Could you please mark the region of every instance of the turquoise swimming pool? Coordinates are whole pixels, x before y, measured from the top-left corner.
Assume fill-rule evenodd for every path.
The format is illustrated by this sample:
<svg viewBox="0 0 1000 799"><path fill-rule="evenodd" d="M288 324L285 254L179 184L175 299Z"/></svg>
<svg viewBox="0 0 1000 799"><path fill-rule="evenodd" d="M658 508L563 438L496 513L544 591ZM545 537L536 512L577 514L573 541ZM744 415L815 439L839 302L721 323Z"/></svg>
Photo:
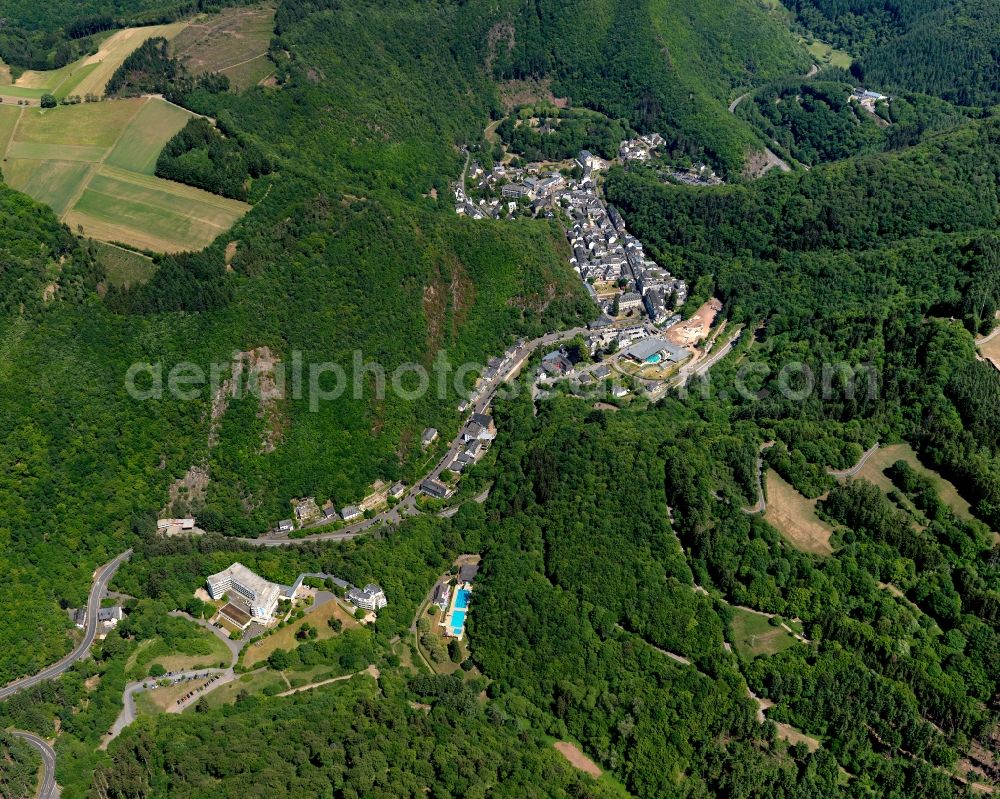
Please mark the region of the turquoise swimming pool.
<svg viewBox="0 0 1000 799"><path fill-rule="evenodd" d="M455 601L449 621L448 630L451 635L457 638L461 638L464 633L464 629L466 617L469 606L469 601L471 594L471 590L463 588L457 591Z"/></svg>
<svg viewBox="0 0 1000 799"><path fill-rule="evenodd" d="M650 364L658 364L662 359L662 354L657 353L650 356L646 359L645 363Z"/></svg>

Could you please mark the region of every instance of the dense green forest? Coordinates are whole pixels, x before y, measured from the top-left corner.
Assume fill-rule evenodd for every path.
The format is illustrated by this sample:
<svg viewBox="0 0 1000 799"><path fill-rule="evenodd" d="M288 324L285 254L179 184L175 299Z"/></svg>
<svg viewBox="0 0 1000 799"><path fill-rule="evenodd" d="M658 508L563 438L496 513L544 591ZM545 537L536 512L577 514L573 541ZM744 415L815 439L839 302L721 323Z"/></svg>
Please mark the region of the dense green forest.
<svg viewBox="0 0 1000 799"><path fill-rule="evenodd" d="M859 56L851 67L857 78L883 91L931 93L962 105L992 105L1000 96L1000 63L997 58L997 38L1000 31L1000 9L990 0L798 0L782 0L809 32Z"/></svg>
<svg viewBox="0 0 1000 799"><path fill-rule="evenodd" d="M619 143L632 135L627 123L609 119L600 114L584 110L547 108L530 106L519 109L516 117L508 117L497 127L497 134L512 151L522 154L526 161L558 160L573 158L582 150L591 150L603 158L610 159L617 158Z"/></svg>
<svg viewBox="0 0 1000 799"><path fill-rule="evenodd" d="M0 733L0 795L14 799L27 799L34 796L41 761L38 753L25 742L1 730Z"/></svg>
<svg viewBox="0 0 1000 799"><path fill-rule="evenodd" d="M807 166L917 144L925 135L957 127L970 119L971 112L930 96L909 94L895 95L888 101L880 101L872 113L850 99L852 85L843 82L814 80L772 83L756 91L751 100L741 104L737 112L764 134L777 152Z"/></svg>
<svg viewBox="0 0 1000 799"><path fill-rule="evenodd" d="M668 153L702 157L727 174L740 173L748 151L762 148L754 130L727 112L727 104L734 90L792 74L805 74L809 66L808 56L781 22L752 2L703 2L695 4L665 0L608 0L570 5L546 1L516 5L512 33L505 37L503 26L498 26L492 67L501 78L552 78L551 91L557 96L567 96L576 104L601 111L613 119L623 119L642 133L657 131L666 137Z"/></svg>
<svg viewBox="0 0 1000 799"><path fill-rule="evenodd" d="M1000 372L975 358L974 338L992 328L1000 301L1000 123L917 93L891 101L887 128L845 103L843 78L802 83L809 61L788 31L756 4L605 0L567 9L564 4L394 3L283 0L271 46L276 85L231 95L217 81L174 74L156 42L138 55L118 86L140 90L149 75L192 110L218 120L218 134L197 121L168 146L162 162L218 189L248 185L254 210L205 252L159 257L152 280L127 290L108 287L93 254L45 209L0 185L0 597L0 682L37 670L70 649L68 608L84 603L93 568L130 545L136 550L112 586L127 595L128 618L64 675L0 704L0 724L55 735L65 799L209 796L514 796L763 799L969 797L962 770L995 747L1000 651L1000 434ZM356 502L374 479L414 481L431 458L418 444L423 426L455 430L457 390L407 401L362 380L360 400L286 396L269 405L246 393L213 415L213 397L131 399L122 383L132 363L227 362L235 351L268 352L278 363L378 361L390 371L407 361L428 365L442 348L455 364L496 354L516 338L588 320L596 313L569 268L563 232L556 221L476 222L454 215L448 185L462 169L460 145L481 143L485 124L504 113L495 79L551 78L551 91L620 121L573 133L598 143L626 129L662 131L670 152L708 158L732 177L765 135L812 168L708 189L662 185L647 169L612 169L603 188L655 260L724 303L723 317L745 331L732 353L712 368L711 383L611 412L563 395L534 406L527 391L494 405L499 437L476 479L493 490L447 519L428 514L350 542L269 549L238 542L289 515L294 496ZM236 559L278 583L310 570L383 586L390 601L373 625L278 650L259 666L271 687L238 693L233 704L143 718L102 751L128 681L146 676L160 652L198 653L200 630L167 612L204 610L193 590ZM409 644L426 593L462 552L484 556L454 677L430 676ZM815 505L831 532L829 556L805 553L750 507L757 499L758 458L763 459ZM887 487L831 477L873 444L901 441L959 487L972 512L956 513L931 480L903 460L886 470ZM751 611L791 625L786 647L748 654L734 633L737 616ZM192 540L156 538L153 522L174 488L172 509L195 514L213 533ZM379 672L283 698L276 673L350 675L374 665ZM781 369L839 367L826 390L790 392ZM608 773L597 782L570 768L550 744L573 740ZM25 780L24 751L0 737L0 780ZM74 21L67 4L54 4L45 36ZM92 10L115 17L152 10L138 3ZM726 112L729 98L760 86L737 115ZM891 35L864 44L865 69Z"/></svg>
<svg viewBox="0 0 1000 799"><path fill-rule="evenodd" d="M234 131L230 136L222 135L206 118L194 118L162 149L156 165L156 174L161 177L194 186L225 196L246 201L251 195L251 181L272 172L272 164L256 143Z"/></svg>
<svg viewBox="0 0 1000 799"><path fill-rule="evenodd" d="M198 465L211 476L204 496L178 494L209 528L257 536L290 513L290 498L310 495L342 505L358 501L374 480L417 479L424 462L418 434L427 425L450 431L457 423L455 388L409 400L392 393L376 402L374 380L361 376L362 403L351 399L351 390L311 411L309 395L282 400L263 418L256 397L233 400L209 443L211 398L206 388L194 401L129 398L124 377L132 363L163 363L164 376L180 361L229 364L234 352L266 347L285 365L300 351L307 381L309 364L335 362L351 369L354 351L390 374L406 361L430 366L440 349L456 364L484 361L522 335L534 335L596 314L568 265L563 234L554 223L478 224L455 216L446 187L462 166L455 144L479 138L498 99L488 80L473 68L484 55L471 46L461 8L367 7L336 12L289 3L279 12L283 49L296 55L282 66L282 87L227 97L196 87L187 102L217 118L228 136L254 143L280 171L266 197L232 232L204 253L160 258L154 279L128 293L108 287L102 302L93 290L101 279L99 267L47 210L2 187L5 245L13 267L0 273L8 312L1 321L0 416L3 422L0 485L3 622L0 637L0 682L34 671L69 650L67 607L83 603L92 571L152 527L173 482ZM223 257L228 241L238 242L228 271ZM55 300L42 301L51 282Z"/></svg>

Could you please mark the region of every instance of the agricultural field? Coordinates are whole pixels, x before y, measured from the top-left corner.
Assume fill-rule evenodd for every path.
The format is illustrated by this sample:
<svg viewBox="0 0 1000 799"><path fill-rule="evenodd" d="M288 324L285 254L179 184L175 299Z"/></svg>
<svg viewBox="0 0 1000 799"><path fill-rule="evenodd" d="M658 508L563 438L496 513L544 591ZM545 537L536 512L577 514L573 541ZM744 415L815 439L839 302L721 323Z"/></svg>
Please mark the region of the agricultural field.
<svg viewBox="0 0 1000 799"><path fill-rule="evenodd" d="M79 233L105 242L120 242L142 250L169 252L202 249L250 210L246 204L153 176L156 160L163 146L193 115L158 98L137 98L48 109L21 109L17 125L10 125L8 113L0 116L0 140L10 138L2 168L7 184L52 207L63 221Z"/></svg>
<svg viewBox="0 0 1000 799"><path fill-rule="evenodd" d="M269 4L254 7L226 9L214 15L202 15L189 24L172 42L172 53L183 63L190 73L217 72L227 75L234 90L239 91L257 84L273 73L273 66L266 56L274 28L275 8Z"/></svg>
<svg viewBox="0 0 1000 799"><path fill-rule="evenodd" d="M750 658L760 655L771 655L795 645L796 639L780 626L772 626L767 616L738 608L733 608L733 619L731 626L733 645L744 656Z"/></svg>
<svg viewBox="0 0 1000 799"><path fill-rule="evenodd" d="M816 501L805 498L772 469L767 469L766 474L767 508L764 517L766 521L779 530L792 545L802 551L816 554L827 555L833 551L829 541L833 529L818 517L816 510Z"/></svg>
<svg viewBox="0 0 1000 799"><path fill-rule="evenodd" d="M85 96L89 94L103 97L108 80L127 57L149 38L161 37L171 40L188 25L183 21L172 24L127 28L114 32L101 42L97 53L80 59L56 70L36 71L26 71L11 85L0 85L0 93L35 98L50 92L59 99L72 95Z"/></svg>
<svg viewBox="0 0 1000 799"><path fill-rule="evenodd" d="M922 465L913 449L907 444L896 444L880 448L872 455L858 474L857 479L863 479L876 485L886 494L894 488L891 480L883 473L896 461L903 460L919 473L932 479L936 486L939 497L947 505L962 519L969 520L974 518L969 504L959 493L955 485L932 470Z"/></svg>
<svg viewBox="0 0 1000 799"><path fill-rule="evenodd" d="M0 159L5 155L12 135L21 115L21 109L14 106L6 106L0 105Z"/></svg>

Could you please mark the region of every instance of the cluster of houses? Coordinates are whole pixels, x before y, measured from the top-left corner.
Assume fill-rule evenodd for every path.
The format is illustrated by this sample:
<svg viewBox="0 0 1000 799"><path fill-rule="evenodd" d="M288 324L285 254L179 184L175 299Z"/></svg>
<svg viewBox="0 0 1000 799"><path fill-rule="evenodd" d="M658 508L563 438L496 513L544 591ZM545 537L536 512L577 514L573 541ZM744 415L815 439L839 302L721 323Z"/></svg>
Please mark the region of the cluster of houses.
<svg viewBox="0 0 1000 799"><path fill-rule="evenodd" d="M478 220L486 218L500 219L502 215L516 216L522 199L529 203L530 214L552 216L557 192L565 186L566 178L557 171L540 171L537 167L515 168L496 163L488 172L475 160L471 165L468 176L471 182L470 191L483 195L478 201L474 200L460 183L454 186L456 213Z"/></svg>
<svg viewBox="0 0 1000 799"><path fill-rule="evenodd" d="M693 186L711 186L720 185L724 183L723 179L719 176L708 166L702 163L698 163L688 168L680 169L673 169L667 173L670 178L677 182Z"/></svg>
<svg viewBox="0 0 1000 799"><path fill-rule="evenodd" d="M123 608L119 605L99 608L97 614L97 622L107 630L117 626L118 622L124 618L124 613ZM85 629L87 622L87 608L81 608L79 609L70 609L69 612L75 626L79 629Z"/></svg>
<svg viewBox="0 0 1000 799"><path fill-rule="evenodd" d="M567 234L573 253L570 262L602 309L614 317L637 311L645 314L655 323L665 322L673 310L686 300L688 291L687 284L647 257L641 242L629 233L619 212L612 206L606 205L599 195L595 183L584 180L566 190L562 198L572 223ZM598 293L595 284L613 286L613 291Z"/></svg>
<svg viewBox="0 0 1000 799"><path fill-rule="evenodd" d="M492 416L486 414L474 413L461 433L463 448L453 459L448 467L449 471L457 474L462 472L466 467L478 461L488 450L496 436L496 428Z"/></svg>
<svg viewBox="0 0 1000 799"><path fill-rule="evenodd" d="M647 161L651 159L655 150L665 144L664 138L659 134L654 132L637 138L620 142L619 149L619 158L624 161Z"/></svg>
<svg viewBox="0 0 1000 799"><path fill-rule="evenodd" d="M328 501L320 507L313 496L294 501L294 519L286 519L278 522L275 531L280 534L287 534L298 528L318 522L329 523L338 521L353 522L362 519L366 511L379 507L391 499L399 500L406 494L407 488L403 482L397 482L389 486L384 483L379 482L374 485L374 490L361 503L344 505L338 510L332 501ZM424 448L437 438L437 431L429 427L424 433Z"/></svg>

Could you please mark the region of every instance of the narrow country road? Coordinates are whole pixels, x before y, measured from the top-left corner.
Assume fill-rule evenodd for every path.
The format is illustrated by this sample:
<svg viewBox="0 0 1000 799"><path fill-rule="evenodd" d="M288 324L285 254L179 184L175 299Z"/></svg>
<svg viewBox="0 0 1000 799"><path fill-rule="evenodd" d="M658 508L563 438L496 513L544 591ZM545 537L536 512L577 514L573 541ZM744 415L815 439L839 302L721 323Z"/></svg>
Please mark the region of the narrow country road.
<svg viewBox="0 0 1000 799"><path fill-rule="evenodd" d="M879 449L880 445L877 441L872 447L865 451L857 463L848 469L842 470L828 470L828 473L836 478L846 478L855 477L863 468L872 455Z"/></svg>
<svg viewBox="0 0 1000 799"><path fill-rule="evenodd" d="M746 92L738 97L730 103L728 109L730 113L734 113L739 105L744 99L748 97L750 93Z"/></svg>
<svg viewBox="0 0 1000 799"><path fill-rule="evenodd" d="M39 752L42 759L44 772L40 790L37 795L39 799L56 799L59 795L55 780L56 756L54 749L47 741L32 733L18 730L11 730L12 735L23 740Z"/></svg>
<svg viewBox="0 0 1000 799"><path fill-rule="evenodd" d="M0 700L6 699L21 691L45 681L59 676L66 671L78 660L88 652L96 636L98 623L97 616L108 585L122 563L130 557L133 551L130 548L96 571L88 600L84 638L70 654L34 675L12 682L0 689Z"/></svg>

